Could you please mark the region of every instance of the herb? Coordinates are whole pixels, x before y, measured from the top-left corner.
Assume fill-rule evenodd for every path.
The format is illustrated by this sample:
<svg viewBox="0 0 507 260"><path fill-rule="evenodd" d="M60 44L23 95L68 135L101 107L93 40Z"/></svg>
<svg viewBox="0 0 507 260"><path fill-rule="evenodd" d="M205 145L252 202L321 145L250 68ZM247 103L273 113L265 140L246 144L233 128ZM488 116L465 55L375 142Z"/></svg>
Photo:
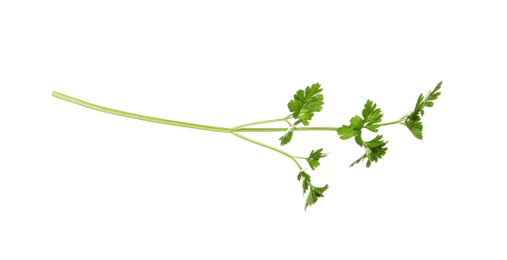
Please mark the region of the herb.
<svg viewBox="0 0 507 260"><path fill-rule="evenodd" d="M301 123L306 126L307 126L314 115L314 112L320 112L324 103L323 100L322 89L319 83L315 83L310 86L307 86L305 90L300 90L294 95L294 99L289 102L288 106L293 118L297 119L294 125Z"/></svg>
<svg viewBox="0 0 507 260"><path fill-rule="evenodd" d="M421 120L424 115L424 107L433 107L434 103L433 101L437 99L441 94L439 91L441 87L442 81L438 85L425 96L421 93L418 98L413 112L412 112L403 118L403 123L412 133L415 137L422 140L423 136L422 137L423 126Z"/></svg>
<svg viewBox="0 0 507 260"><path fill-rule="evenodd" d="M281 144L282 146L287 144L291 141L293 134L294 128L292 127L278 140L281 140Z"/></svg>
<svg viewBox="0 0 507 260"><path fill-rule="evenodd" d="M362 112L363 117L356 115L350 119L350 125L342 125L342 127L338 128L337 131L343 141L352 137L355 137L356 142L359 146L363 146L362 133L362 129L365 128L370 131L377 132L379 127L378 123L380 123L383 115L381 109L377 108L377 105L370 100L367 101Z"/></svg>
<svg viewBox="0 0 507 260"><path fill-rule="evenodd" d="M350 120L350 124L339 127L309 127L310 122L316 112L320 112L324 103L321 85L317 83L297 91L293 98L287 104L290 114L285 117L243 124L231 128L211 126L164 119L152 117L121 111L100 106L57 92L51 93L54 97L86 107L103 112L136 119L175 126L218 132L229 133L239 138L277 152L291 159L298 168L297 180L301 181L303 194L307 194L305 209L317 202L319 198L324 197L324 193L328 188L327 184L322 187L314 186L311 182L311 177L297 160L305 160L313 171L320 166L322 158L326 158L327 154L323 152L323 148L311 151L308 157L295 156L275 147L250 138L240 133L249 132L286 132L280 139L280 146L289 145L295 131L336 131L341 140L346 140L354 137L356 144L364 149L364 154L349 166L353 166L365 160L367 169L373 163L384 157L388 149L386 146L388 142L383 140L383 136L379 134L369 141L364 141L362 135L364 129L377 133L380 127L395 124L405 125L417 139L422 139L423 126L421 120L424 115L424 108L433 106L435 101L440 95L441 82L425 96L421 94L418 98L414 110L396 121L382 123L383 113L372 100L367 100L360 115L353 116ZM289 126L284 128L252 128L251 126L271 123L284 121Z"/></svg>
<svg viewBox="0 0 507 260"><path fill-rule="evenodd" d="M327 156L327 154L323 154L322 152L323 148L321 148L315 151L312 150L308 158L306 158L307 161L312 170L316 170L314 169L321 165L320 164L319 160Z"/></svg>
<svg viewBox="0 0 507 260"><path fill-rule="evenodd" d="M302 180L303 194L304 194L309 190L307 198L305 205L305 210L306 210L308 206L315 204L320 197L324 197L323 193L328 189L328 184L323 187L316 187L312 185L310 180L312 176L308 175L305 171L300 171L300 172L297 177L298 180Z"/></svg>
<svg viewBox="0 0 507 260"><path fill-rule="evenodd" d="M369 141L363 141L362 136L362 132L363 128L373 132L378 132L378 127L395 124L401 124L407 127L415 137L422 140L422 134L423 126L421 121L425 107L433 107L434 102L441 94L439 91L443 82L439 82L436 87L425 96L422 94L419 95L414 111L396 121L380 124L383 116L381 109L376 107L378 106L370 100L366 102L362 111L362 117L357 115L351 118L349 125L344 125L336 130L341 139L344 140L354 137L356 142L359 146L364 148L365 152L361 157L352 163L349 167L351 167L359 163L367 158L366 167L370 167L372 162L376 162L383 157L388 149L386 146L387 142L382 139L382 135L378 135Z"/></svg>
<svg viewBox="0 0 507 260"><path fill-rule="evenodd" d="M365 159L367 159L366 168L370 167L372 162L376 162L384 156L388 148L384 146L388 143L380 139L382 139L382 135L378 135L370 141L366 142L363 142L363 146L365 150L365 154L351 164L349 167L351 167L356 164L357 164Z"/></svg>
<svg viewBox="0 0 507 260"><path fill-rule="evenodd" d="M379 124L381 122L383 115L381 109L377 108L377 104L370 100L367 100L362 111L362 117L357 115L351 118L350 125L344 125L336 130L341 139L345 140L354 137L356 142L360 147L364 147L365 154L351 164L349 168L367 158L366 167L370 167L372 162L376 162L387 152L386 143L382 140L382 135L378 135L370 141L364 142L362 138L362 129L364 128L372 132L378 132Z"/></svg>

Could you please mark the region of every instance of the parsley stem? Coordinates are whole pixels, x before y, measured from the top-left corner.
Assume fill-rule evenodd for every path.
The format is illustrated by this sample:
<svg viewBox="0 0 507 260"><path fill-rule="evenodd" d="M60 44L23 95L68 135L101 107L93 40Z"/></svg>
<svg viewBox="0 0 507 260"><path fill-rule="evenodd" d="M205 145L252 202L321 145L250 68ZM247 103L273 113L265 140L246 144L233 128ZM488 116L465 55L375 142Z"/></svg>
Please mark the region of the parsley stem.
<svg viewBox="0 0 507 260"><path fill-rule="evenodd" d="M237 130L245 127L246 126L256 125L261 124L271 123L275 122L284 121L287 119L285 118L282 118L278 119L266 120L262 121L254 122L240 125L232 128L232 131L236 131Z"/></svg>
<svg viewBox="0 0 507 260"><path fill-rule="evenodd" d="M196 124L178 121L164 119L136 114L113 109L104 107L87 102L58 92L53 92L52 95L57 98L83 106L88 108L107 113L146 121L157 123L170 125L183 127L203 130L219 132L231 132L230 128L212 126Z"/></svg>
<svg viewBox="0 0 507 260"><path fill-rule="evenodd" d="M401 118L400 120L386 123L380 124L376 124L376 126L385 126L390 125L403 123L402 122Z"/></svg>
<svg viewBox="0 0 507 260"><path fill-rule="evenodd" d="M293 160L300 170L304 169L302 167L297 161L295 157L281 150L274 147L255 140L242 135L234 131L231 132L231 133L236 136L240 138L250 142L269 149L273 150L286 156Z"/></svg>
<svg viewBox="0 0 507 260"><path fill-rule="evenodd" d="M240 128L242 129L237 129L236 132L285 132L290 128ZM297 127L299 128L294 128L293 131L334 131L336 132L338 128L336 127Z"/></svg>

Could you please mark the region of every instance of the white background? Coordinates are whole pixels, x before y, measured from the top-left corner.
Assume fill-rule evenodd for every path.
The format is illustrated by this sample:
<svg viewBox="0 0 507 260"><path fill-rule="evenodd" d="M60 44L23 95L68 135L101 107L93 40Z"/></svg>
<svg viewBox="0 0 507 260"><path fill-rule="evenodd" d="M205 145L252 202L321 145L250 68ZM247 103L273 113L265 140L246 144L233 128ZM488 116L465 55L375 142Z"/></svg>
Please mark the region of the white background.
<svg viewBox="0 0 507 260"><path fill-rule="evenodd" d="M507 63L506 10L501 1L304 1L85 1L4 1L0 2L0 259L309 259L507 259L507 179L505 169L505 98ZM286 151L303 156L322 146L329 155L312 175L315 186L330 184L324 198L305 212L296 166L286 157L227 134L172 127L100 113L50 97L54 90L108 107L170 119L228 127L248 122L287 116L287 103L298 89L319 81L324 88L325 108L313 118L312 126L339 126L360 112L366 99L373 99L385 113L384 120L395 120L412 110L418 95L432 89L439 81L444 81L441 97L424 117L424 141L415 140L404 126L390 126L380 129L390 147L386 156L367 170L363 165L347 168L363 152L352 140L341 141L334 132L297 132ZM281 132L247 135L277 146Z"/></svg>

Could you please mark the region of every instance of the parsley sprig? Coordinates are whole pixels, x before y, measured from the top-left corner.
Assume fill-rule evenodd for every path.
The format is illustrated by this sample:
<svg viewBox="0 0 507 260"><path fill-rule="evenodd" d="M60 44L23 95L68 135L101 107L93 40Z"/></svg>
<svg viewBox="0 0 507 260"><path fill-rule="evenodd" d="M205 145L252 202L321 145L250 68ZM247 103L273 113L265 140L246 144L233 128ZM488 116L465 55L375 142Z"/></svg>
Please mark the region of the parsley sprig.
<svg viewBox="0 0 507 260"><path fill-rule="evenodd" d="M440 95L441 82L426 95L421 94L417 100L414 110L396 121L386 123L382 123L383 113L372 100L367 100L360 115L353 116L350 120L350 124L339 127L308 127L316 112L320 112L324 104L321 85L317 83L297 91L293 98L287 104L290 114L284 117L273 119L242 124L231 128L197 124L146 116L103 107L57 92L52 92L54 97L102 112L152 122L182 127L218 132L229 133L244 140L277 152L291 159L298 168L297 180L301 182L303 193L307 195L304 209L315 204L319 198L324 197L324 192L329 188L327 184L321 187L312 185L311 177L303 167L298 160L304 160L313 171L320 166L322 158L326 157L328 153L323 153L323 148L312 150L308 157L295 156L276 147L258 141L241 134L247 132L286 132L279 140L281 147L291 142L294 132L299 131L336 131L341 140L346 140L354 137L356 144L364 149L364 154L358 159L353 162L350 166L356 165L365 160L367 169L373 163L384 157L388 149L386 146L388 142L383 140L383 135L377 134L373 139L365 141L362 134L364 129L375 133L379 132L379 127L396 124L401 124L406 126L416 138L422 139L423 126L421 121L426 107L433 107L435 101ZM272 123L285 122L289 127L271 128L257 128L252 126Z"/></svg>
<svg viewBox="0 0 507 260"><path fill-rule="evenodd" d="M365 151L365 154L351 164L349 167L351 167L359 163L365 159L367 159L366 166L367 168L370 167L372 162L376 162L384 156L388 148L384 146L388 143L382 140L382 135L377 135L376 137L371 140L367 142L363 142L363 146Z"/></svg>
<svg viewBox="0 0 507 260"><path fill-rule="evenodd" d="M400 120L403 120L403 124L408 128L415 137L422 140L423 138L422 132L423 130L422 118L424 115L424 107L434 107L434 101L437 100L441 93L439 91L443 82L439 82L438 85L425 96L422 94L420 94L417 100L414 110L410 113Z"/></svg>
<svg viewBox="0 0 507 260"><path fill-rule="evenodd" d="M298 90L293 99L288 103L288 107L290 111L293 118L298 120L293 125L298 125L299 123L303 123L303 125L307 126L314 115L315 112L320 112L324 103L323 98L321 85L319 83L315 83L310 86L307 86L305 90Z"/></svg>
<svg viewBox="0 0 507 260"><path fill-rule="evenodd" d="M293 131L295 130L297 125L301 123L305 126L309 126L309 122L313 117L315 112L320 112L324 103L323 98L321 85L319 83L315 83L303 90L303 89L297 91L293 99L289 101L287 105L291 114L284 119L289 125L290 127L284 135L279 139L282 146L288 144L291 140L293 135ZM291 119L295 119L295 122L292 124L288 121Z"/></svg>
<svg viewBox="0 0 507 260"><path fill-rule="evenodd" d="M336 130L341 139L344 140L354 137L356 142L360 147L364 147L365 154L351 164L349 168L365 159L367 159L366 167L370 167L372 162L376 162L385 155L388 148L384 146L388 143L382 140L382 135L378 135L369 141L363 141L362 134L362 130L366 129L372 132L378 132L379 124L382 120L383 114L380 108L377 108L377 104L370 100L367 100L362 111L362 117L357 115L351 118L349 125L344 125Z"/></svg>
<svg viewBox="0 0 507 260"><path fill-rule="evenodd" d="M362 111L362 117L357 115L351 118L349 125L342 125L342 127L338 128L337 132L342 140L345 140L350 138L355 137L357 145L363 146L362 133L363 128L373 132L378 132L378 128L383 116L381 109L376 107L378 106L370 100L367 100Z"/></svg>
<svg viewBox="0 0 507 260"><path fill-rule="evenodd" d="M325 186L321 187L317 187L312 185L311 182L311 176L307 174L304 170L301 170L297 176L297 179L301 181L302 183L303 190L303 194L306 194L308 190L308 195L305 204L305 209L306 211L307 207L312 205L316 203L318 199L319 198L324 197L323 193L328 189L328 185L326 184Z"/></svg>
<svg viewBox="0 0 507 260"><path fill-rule="evenodd" d="M344 125L336 130L341 139L344 140L354 137L356 142L359 146L364 148L365 152L361 157L353 162L349 167L351 167L359 163L365 159L367 159L366 166L367 168L371 166L372 162L376 162L384 156L388 149L386 146L387 142L382 140L383 136L379 134L369 141L363 141L362 134L362 130L366 129L372 132L378 132L378 127L395 124L401 124L407 127L415 137L422 140L422 135L423 125L421 121L425 107L434 107L434 102L441 94L439 91L443 82L439 82L436 87L425 96L421 93L417 100L415 108L413 111L396 121L381 124L383 115L381 110L372 100L367 100L362 111L362 117L357 115L351 118L349 125Z"/></svg>
<svg viewBox="0 0 507 260"><path fill-rule="evenodd" d="M316 151L312 150L309 156L310 157L305 158L312 170L316 170L314 169L321 165L320 164L319 160L322 158L326 157L327 155L326 153L322 153L323 149L324 148L321 148L317 150Z"/></svg>

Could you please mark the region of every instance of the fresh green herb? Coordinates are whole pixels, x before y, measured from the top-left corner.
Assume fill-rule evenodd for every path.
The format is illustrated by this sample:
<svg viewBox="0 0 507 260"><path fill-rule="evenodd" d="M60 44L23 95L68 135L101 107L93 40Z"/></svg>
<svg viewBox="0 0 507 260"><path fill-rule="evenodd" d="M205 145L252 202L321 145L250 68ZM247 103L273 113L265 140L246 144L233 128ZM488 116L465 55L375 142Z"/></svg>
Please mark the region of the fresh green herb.
<svg viewBox="0 0 507 260"><path fill-rule="evenodd" d="M342 127L338 128L337 132L341 139L344 140L355 137L356 141L358 145L362 146L363 142L361 134L362 134L362 129L365 128L370 131L374 132L378 132L378 128L383 116L381 109L377 108L377 105L370 100L367 100L362 111L362 117L357 115L350 119L350 125L342 125Z"/></svg>
<svg viewBox="0 0 507 260"><path fill-rule="evenodd" d="M279 140L281 140L281 144L282 146L287 144L291 141L293 134L294 128L290 128Z"/></svg>
<svg viewBox="0 0 507 260"><path fill-rule="evenodd" d="M357 115L351 118L350 125L344 125L336 130L341 139L345 140L354 137L356 142L360 147L364 147L365 154L351 164L349 168L359 163L365 159L367 159L366 167L370 167L372 162L376 162L386 153L387 149L385 146L387 142L383 142L381 134L369 141L363 141L362 134L362 129L364 128L372 132L378 132L379 124L382 120L383 115L381 109L376 107L378 106L370 100L367 100L362 111L362 118Z"/></svg>
<svg viewBox="0 0 507 260"><path fill-rule="evenodd" d="M306 160L313 171L314 170L319 166L320 166L320 164L319 160L322 158L326 157L328 155L322 153L323 149L324 148L321 148L317 150L316 151L312 150L308 158L306 158Z"/></svg>
<svg viewBox="0 0 507 260"><path fill-rule="evenodd" d="M286 132L280 139L280 146L287 145L291 141L295 131L336 131L342 141L354 137L357 144L365 150L364 154L349 166L352 166L361 162L366 159L366 167L370 167L372 162L376 162L383 157L388 149L382 135L378 135L369 141L364 141L362 135L363 128L373 132L378 132L380 127L395 124L401 124L406 126L416 138L422 139L422 124L421 119L424 114L424 107L433 107L435 101L440 95L441 82L425 96L421 94L418 98L414 110L396 121L381 124L383 115L381 110L372 100L367 100L362 111L361 116L357 115L350 118L350 124L339 127L308 127L309 123L316 112L320 112L324 103L321 85L317 83L297 91L292 100L288 104L290 115L280 118L243 124L230 128L197 124L151 117L108 108L100 106L57 92L52 92L54 97L102 112L152 122L182 127L218 132L229 133L239 138L279 153L291 159L296 165L299 171L297 178L302 183L303 193L308 195L305 204L305 210L310 206L316 203L318 199L324 196L324 192L328 189L328 185L321 187L314 186L311 182L311 177L301 165L298 160L305 160L311 169L315 170L321 164L320 160L328 155L323 152L323 148L311 151L308 157L295 156L275 147L250 138L240 133L247 132ZM276 122L285 122L290 126L279 128L253 128L249 126L273 123ZM301 122L304 127L298 127Z"/></svg>
<svg viewBox="0 0 507 260"><path fill-rule="evenodd" d="M422 132L423 130L423 125L421 121L424 114L424 107L433 107L435 100L439 97L441 93L439 91L441 87L442 81L438 85L425 96L421 93L418 98L413 112L404 117L403 123L412 133L415 137L422 140L423 138Z"/></svg>
<svg viewBox="0 0 507 260"><path fill-rule="evenodd" d="M292 112L292 117L297 120L294 125L301 123L306 126L309 125L309 121L313 118L315 112L320 112L324 103L323 98L321 85L318 82L309 86L304 90L300 90L294 95L294 99L289 102L288 105L290 112Z"/></svg>
<svg viewBox="0 0 507 260"><path fill-rule="evenodd" d="M297 178L298 180L302 181L303 193L304 194L309 190L306 202L305 203L305 210L306 210L308 206L315 204L320 197L324 197L323 193L328 189L328 185L327 184L323 187L316 187L311 184L311 176L306 173L306 172L302 170L298 175Z"/></svg>
<svg viewBox="0 0 507 260"><path fill-rule="evenodd" d="M356 115L350 119L350 125L344 125L336 130L341 139L345 140L354 137L357 144L365 149L365 154L351 164L350 167L351 167L367 158L366 167L370 167L372 162L376 162L383 157L388 149L385 145L388 143L382 140L382 135L378 135L370 141L365 142L362 138L362 129L364 128L374 132L378 132L378 127L395 124L401 124L407 127L415 137L422 140L422 134L423 126L421 121L425 107L433 107L435 101L441 94L439 91L443 82L439 82L436 87L425 96L422 94L419 95L414 111L396 121L380 124L383 116L381 109L377 108L377 105L370 100L367 101L362 112L362 118Z"/></svg>
<svg viewBox="0 0 507 260"><path fill-rule="evenodd" d="M366 103L364 108L362 112L363 118L363 123L364 123L363 127L373 132L377 132L378 130L378 123L380 123L383 115L381 109L377 108L377 105L370 100L369 99Z"/></svg>
<svg viewBox="0 0 507 260"><path fill-rule="evenodd" d="M382 135L377 135L375 138L370 141L366 142L363 142L363 146L365 151L365 154L351 164L349 167L351 167L356 164L357 164L365 159L367 159L366 167L368 168L370 167L372 162L376 162L384 156L387 150L389 149L384 146L388 143L380 139L382 139Z"/></svg>

